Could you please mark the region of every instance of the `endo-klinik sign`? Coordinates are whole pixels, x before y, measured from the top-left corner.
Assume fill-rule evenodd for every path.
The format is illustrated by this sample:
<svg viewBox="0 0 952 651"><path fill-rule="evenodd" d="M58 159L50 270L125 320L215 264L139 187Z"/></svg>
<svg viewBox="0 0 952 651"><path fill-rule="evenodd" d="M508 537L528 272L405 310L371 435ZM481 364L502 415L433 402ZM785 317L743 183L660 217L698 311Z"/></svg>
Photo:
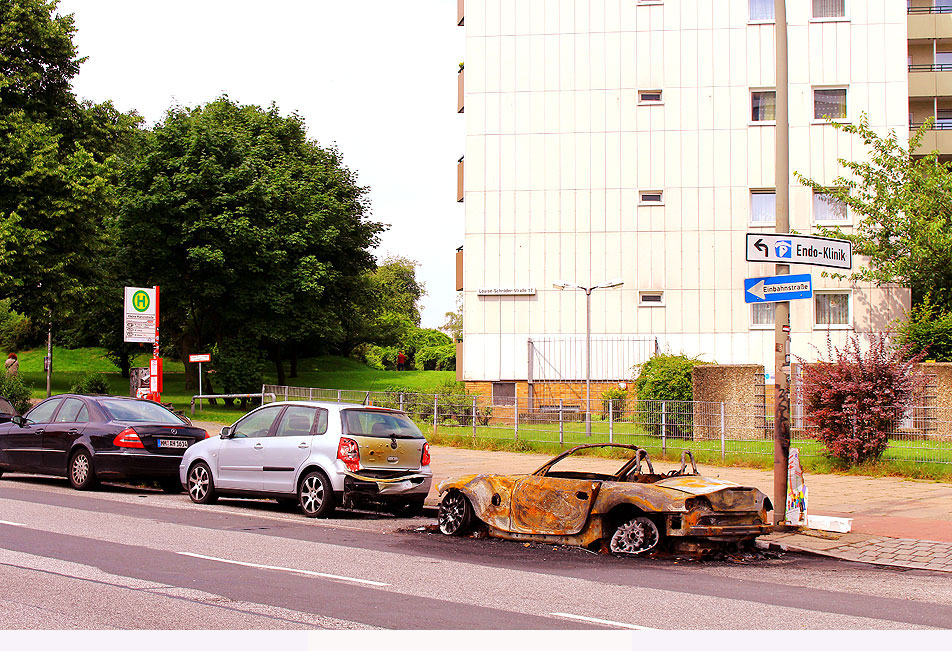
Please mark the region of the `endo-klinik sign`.
<svg viewBox="0 0 952 651"><path fill-rule="evenodd" d="M751 262L759 262L801 264L847 269L852 269L852 253L850 241L840 239L779 233L778 234L746 233L746 261Z"/></svg>

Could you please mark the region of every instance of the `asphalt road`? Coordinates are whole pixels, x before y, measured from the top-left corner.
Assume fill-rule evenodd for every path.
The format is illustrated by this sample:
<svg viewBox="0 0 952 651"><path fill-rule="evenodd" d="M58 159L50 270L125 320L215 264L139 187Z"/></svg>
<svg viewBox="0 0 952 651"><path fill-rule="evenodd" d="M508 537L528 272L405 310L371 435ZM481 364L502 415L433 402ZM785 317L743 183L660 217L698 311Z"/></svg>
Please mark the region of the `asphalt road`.
<svg viewBox="0 0 952 651"><path fill-rule="evenodd" d="M112 485L95 492L77 493L61 479L4 474L0 488L0 629L590 629L883 629L952 628L952 581L944 574L916 570L902 571L791 554L742 562L603 557L577 549L485 539L445 537L426 529L430 518L403 520L380 514L344 512L329 520L310 520L271 501L226 500L211 506L192 505L186 496Z"/></svg>

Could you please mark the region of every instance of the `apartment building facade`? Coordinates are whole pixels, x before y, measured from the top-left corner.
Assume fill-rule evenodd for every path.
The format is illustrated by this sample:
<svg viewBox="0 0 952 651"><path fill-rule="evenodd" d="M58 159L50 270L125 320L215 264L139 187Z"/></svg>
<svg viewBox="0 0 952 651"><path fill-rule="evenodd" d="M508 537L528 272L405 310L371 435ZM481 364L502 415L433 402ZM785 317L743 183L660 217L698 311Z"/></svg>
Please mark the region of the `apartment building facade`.
<svg viewBox="0 0 952 651"><path fill-rule="evenodd" d="M457 375L479 391L507 396L536 381L578 383L585 377L583 340L591 332L591 379L607 383L632 378L632 366L657 350L693 355L710 362L773 364L773 307L744 303L744 278L774 275L773 265L745 261L745 233L775 231L774 125L775 91L773 0L464 0L459 0L458 22L466 32L465 68L460 71L458 109L465 118L466 144L459 166L457 198L465 205L465 237L458 258L457 288L463 291L464 320ZM911 5L899 0L810 0L788 3L790 170L829 186L841 172L837 160L864 157L863 143L831 127L828 118L856 121L863 111L876 131L907 135L913 110L910 65L925 57L925 46L912 59ZM905 288L858 285L820 275L821 269L794 265L792 273L812 272L816 298L791 302L792 353L810 360L825 352L827 339L840 346L848 335L879 332L908 308L911 297ZM804 234L832 224L848 230L858 217L790 177L790 229ZM585 292L553 286L562 282L589 287L618 279L622 286ZM944 62L944 43L936 36L931 63Z"/></svg>

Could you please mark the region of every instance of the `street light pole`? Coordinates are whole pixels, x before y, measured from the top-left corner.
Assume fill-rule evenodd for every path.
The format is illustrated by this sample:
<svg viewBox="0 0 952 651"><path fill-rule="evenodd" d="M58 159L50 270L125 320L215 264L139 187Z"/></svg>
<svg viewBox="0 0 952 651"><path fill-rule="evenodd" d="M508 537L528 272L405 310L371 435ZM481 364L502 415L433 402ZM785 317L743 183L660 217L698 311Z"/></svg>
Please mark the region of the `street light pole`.
<svg viewBox="0 0 952 651"><path fill-rule="evenodd" d="M591 384L590 349L591 327L591 294L593 290L603 288L614 288L622 286L623 282L619 277L607 282L588 287L562 281L554 282L553 287L560 290L569 289L578 289L584 291L586 295L586 317L585 364L586 384L585 407L586 436L590 437L592 433L591 424L591 414L590 410L591 400Z"/></svg>

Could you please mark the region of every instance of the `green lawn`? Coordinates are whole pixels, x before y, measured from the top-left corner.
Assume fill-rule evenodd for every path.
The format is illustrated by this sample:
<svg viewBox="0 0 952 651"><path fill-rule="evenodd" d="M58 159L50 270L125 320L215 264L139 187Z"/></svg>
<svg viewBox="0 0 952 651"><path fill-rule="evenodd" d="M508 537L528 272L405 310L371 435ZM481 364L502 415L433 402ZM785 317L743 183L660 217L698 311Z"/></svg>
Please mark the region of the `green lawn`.
<svg viewBox="0 0 952 651"><path fill-rule="evenodd" d="M290 385L333 389L382 390L390 386L400 386L411 392L429 392L445 381L455 379L455 371L379 371L354 360L330 356L300 359L298 378L286 378ZM66 393L89 371L102 372L106 375L112 394L129 395L129 379L121 377L119 371L104 355L104 351L98 348L70 349L53 347L54 370L51 384L53 394ZM164 359L163 400L189 413L191 396L198 393L196 389L186 389L181 362ZM44 348L19 354L21 376L32 386L33 398L45 397L46 379L43 367ZM201 411L196 410L196 418L226 424L235 421L244 411L237 407L228 408L220 404L216 406L203 405ZM265 369L264 382L272 384L277 382L276 370L271 363ZM151 353L147 351L137 358L135 366L146 366ZM285 363L285 371L289 373L289 364ZM258 402L252 402L248 407L257 406Z"/></svg>

